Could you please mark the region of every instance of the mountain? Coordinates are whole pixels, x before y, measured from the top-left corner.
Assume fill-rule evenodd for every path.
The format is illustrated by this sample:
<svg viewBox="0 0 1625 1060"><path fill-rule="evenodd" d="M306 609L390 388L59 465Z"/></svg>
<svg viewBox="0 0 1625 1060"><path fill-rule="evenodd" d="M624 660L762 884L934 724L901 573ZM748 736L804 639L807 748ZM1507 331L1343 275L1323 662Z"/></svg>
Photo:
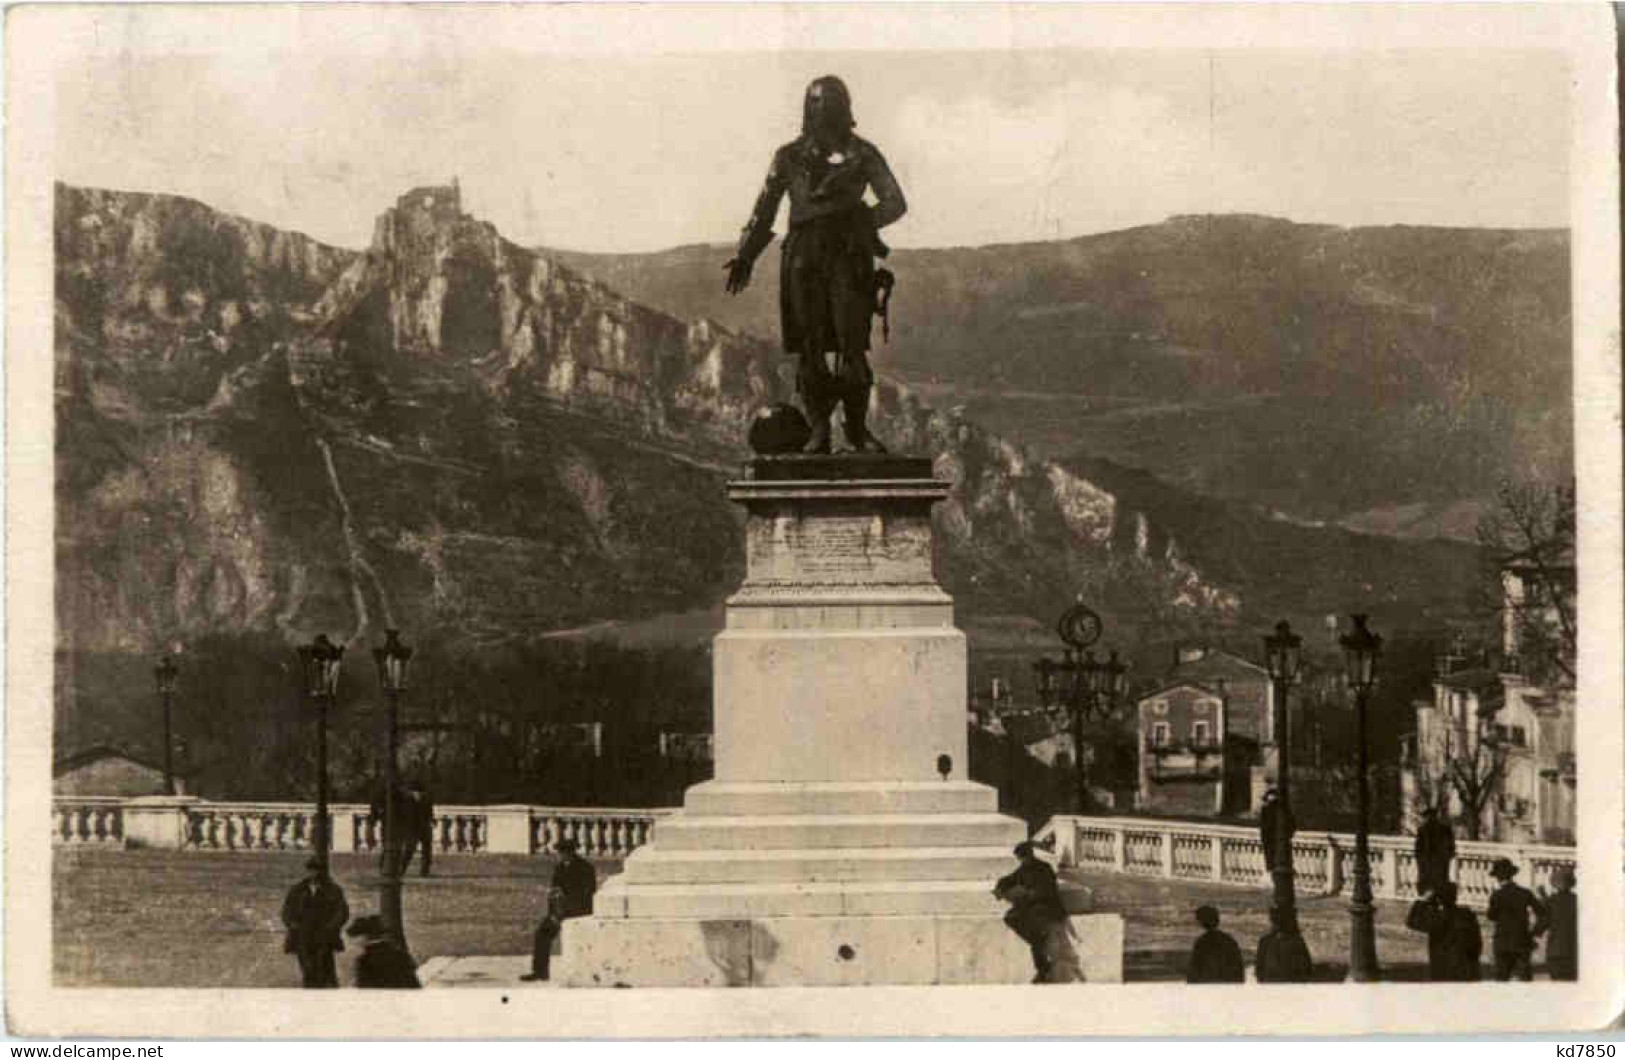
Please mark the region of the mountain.
<svg viewBox="0 0 1625 1060"><path fill-rule="evenodd" d="M142 655L172 641L231 634L282 646L324 630L353 643L376 640L386 625L482 650L559 631L713 608L741 576L739 516L722 492L747 453L742 438L755 408L788 395L784 359L769 345L703 318L685 320L644 306L545 254L517 246L462 210L455 187L414 189L378 218L372 245L360 252L330 247L177 198L57 186L56 200L57 622L67 695L75 684L73 659L99 654ZM906 388L882 385L878 429L899 450L930 454L955 488L938 512L942 577L967 615L1051 615L1082 590L1123 629L1198 627L1237 619L1246 587L1215 582L1185 559L1179 542L1107 491L1058 465L1037 461L963 417L930 409Z"/></svg>
<svg viewBox="0 0 1625 1060"><path fill-rule="evenodd" d="M1234 500L1294 518L1383 532L1470 537L1474 514L1505 478L1566 478L1573 461L1568 236L1564 231L1306 225L1254 215L1178 216L1160 224L1054 242L893 252L889 263L897 274L891 341L875 353L877 367L1044 458L1082 457L1143 469L1187 492ZM720 278L730 247L691 246L642 256L560 253L560 258L649 305L682 315L702 314L749 333L776 335L777 254L763 254L754 286L738 299L724 295Z"/></svg>

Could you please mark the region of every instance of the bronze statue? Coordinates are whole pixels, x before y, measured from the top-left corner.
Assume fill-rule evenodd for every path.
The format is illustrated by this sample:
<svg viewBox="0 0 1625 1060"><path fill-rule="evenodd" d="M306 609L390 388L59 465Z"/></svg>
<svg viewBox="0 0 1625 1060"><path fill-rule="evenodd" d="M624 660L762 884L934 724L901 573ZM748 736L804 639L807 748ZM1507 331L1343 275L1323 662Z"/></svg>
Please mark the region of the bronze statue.
<svg viewBox="0 0 1625 1060"><path fill-rule="evenodd" d="M804 452L830 452L830 419L837 404L843 406L846 440L859 452L885 452L884 446L867 430L866 417L873 376L868 362L871 322L882 286L889 290L890 273L876 268L874 259L890 252L876 233L906 213L905 197L877 147L855 135L850 96L841 79L827 75L812 82L804 96L802 136L777 150L734 257L727 264L726 291L735 295L747 287L755 259L773 238L772 226L782 197L788 193L790 204L788 232L783 243L780 306L784 349L799 358L797 387L812 428ZM878 202L871 207L863 201L866 190L872 190Z"/></svg>

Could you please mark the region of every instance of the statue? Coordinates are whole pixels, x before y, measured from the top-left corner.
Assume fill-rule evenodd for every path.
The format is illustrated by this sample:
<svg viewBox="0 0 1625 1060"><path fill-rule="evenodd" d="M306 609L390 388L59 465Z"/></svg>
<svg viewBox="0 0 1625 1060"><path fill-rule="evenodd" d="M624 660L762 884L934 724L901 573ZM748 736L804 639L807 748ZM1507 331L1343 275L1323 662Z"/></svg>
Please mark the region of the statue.
<svg viewBox="0 0 1625 1060"><path fill-rule="evenodd" d="M812 428L803 452L830 453L830 419L837 405L843 406L846 440L856 452L883 453L886 448L867 429L866 418L873 377L868 361L871 320L890 289L891 273L875 267L874 259L890 253L877 232L906 213L905 197L877 147L855 135L850 96L842 80L828 75L812 82L804 96L802 136L777 150L734 257L727 264L726 291L735 295L748 286L754 261L773 238L772 226L782 196L790 198L788 232L783 243L780 303L783 342L786 353L798 356L797 388ZM867 189L878 199L872 208L863 201Z"/></svg>

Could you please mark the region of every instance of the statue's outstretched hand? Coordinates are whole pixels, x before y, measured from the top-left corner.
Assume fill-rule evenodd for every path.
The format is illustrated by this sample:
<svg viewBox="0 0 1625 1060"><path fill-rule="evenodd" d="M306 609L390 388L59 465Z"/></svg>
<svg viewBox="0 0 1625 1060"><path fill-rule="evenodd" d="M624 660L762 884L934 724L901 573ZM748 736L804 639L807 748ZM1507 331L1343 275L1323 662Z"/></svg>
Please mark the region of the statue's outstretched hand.
<svg viewBox="0 0 1625 1060"><path fill-rule="evenodd" d="M746 289L750 281L752 270L752 264L749 260L739 257L735 257L725 264L724 268L728 274L725 287L728 294L737 294Z"/></svg>

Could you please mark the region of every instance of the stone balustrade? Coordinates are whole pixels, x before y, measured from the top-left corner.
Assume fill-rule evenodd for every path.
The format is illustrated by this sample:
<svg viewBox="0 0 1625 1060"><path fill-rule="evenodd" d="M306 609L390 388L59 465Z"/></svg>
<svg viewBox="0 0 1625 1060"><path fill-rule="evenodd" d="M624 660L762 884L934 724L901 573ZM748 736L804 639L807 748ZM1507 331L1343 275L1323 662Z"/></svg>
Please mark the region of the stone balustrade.
<svg viewBox="0 0 1625 1060"><path fill-rule="evenodd" d="M73 796L54 798L54 816L53 841L56 846L93 846L122 845L124 839L123 822L123 797Z"/></svg>
<svg viewBox="0 0 1625 1060"><path fill-rule="evenodd" d="M161 847L206 851L309 850L313 844L314 806L307 802L210 802L191 796L108 797L59 796L53 799L55 845L73 848ZM1053 837L1061 864L1091 870L1264 888L1270 884L1257 829L1239 826L1116 817L1056 816L1039 831L1038 839ZM436 853L551 854L563 838L574 839L586 857L621 858L650 841L659 818L675 812L669 808L546 807L515 804L436 807ZM1483 908L1494 885L1488 870L1498 856L1520 865L1520 882L1529 887L1550 886L1554 870L1577 863L1574 848L1458 841L1453 871L1463 904ZM1302 893L1336 894L1348 889L1355 838L1347 833L1303 831L1294 839L1294 866ZM1411 836L1374 835L1370 842L1373 888L1378 897L1407 900L1416 897L1416 869ZM382 844L382 823L362 804L341 803L331 806L334 852L372 852Z"/></svg>
<svg viewBox="0 0 1625 1060"><path fill-rule="evenodd" d="M532 848L538 851L552 851L560 839L569 838L577 842L583 855L591 857L624 857L636 848L649 842L657 819L675 812L672 808L645 809L550 808L532 808Z"/></svg>
<svg viewBox="0 0 1625 1060"><path fill-rule="evenodd" d="M1056 816L1044 825L1036 839L1053 839L1061 864L1082 869L1263 888L1270 885L1258 829L1238 826L1116 817ZM1558 867L1576 865L1574 848L1480 842L1458 840L1453 870L1462 904L1483 909L1495 884L1488 871L1496 858L1507 857L1520 867L1519 882L1528 887L1550 887L1552 874ZM1352 870L1354 841L1353 834L1301 830L1293 839L1293 864L1300 893L1337 894L1347 889ZM1414 836L1372 835L1369 843L1373 892L1380 898L1411 900L1417 897Z"/></svg>
<svg viewBox="0 0 1625 1060"><path fill-rule="evenodd" d="M62 796L53 798L54 844L67 847L114 847L139 846L212 851L307 850L313 848L315 809L310 802L210 802L191 796L151 796L139 798ZM516 804L477 806L437 806L434 838L436 853L482 853L533 854L553 852L561 838L575 839L584 857L621 858L650 840L656 820L675 811L665 808L548 807ZM329 807L334 853L378 851L383 840L383 822L365 804L335 803Z"/></svg>

